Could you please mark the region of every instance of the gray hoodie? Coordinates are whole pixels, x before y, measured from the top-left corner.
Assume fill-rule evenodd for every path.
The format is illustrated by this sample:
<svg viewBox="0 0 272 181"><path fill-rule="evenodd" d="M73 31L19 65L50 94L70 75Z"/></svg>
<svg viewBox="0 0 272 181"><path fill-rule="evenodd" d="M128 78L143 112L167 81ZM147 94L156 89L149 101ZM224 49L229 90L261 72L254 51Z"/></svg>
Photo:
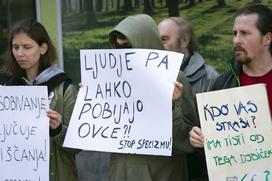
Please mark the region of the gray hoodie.
<svg viewBox="0 0 272 181"><path fill-rule="evenodd" d="M24 81L25 79L26 84L31 85L38 85L46 82L52 78L53 77L61 73L64 73L64 71L59 68L57 68L59 67L55 64L42 71L34 80L30 81L27 80L27 79L23 77Z"/></svg>

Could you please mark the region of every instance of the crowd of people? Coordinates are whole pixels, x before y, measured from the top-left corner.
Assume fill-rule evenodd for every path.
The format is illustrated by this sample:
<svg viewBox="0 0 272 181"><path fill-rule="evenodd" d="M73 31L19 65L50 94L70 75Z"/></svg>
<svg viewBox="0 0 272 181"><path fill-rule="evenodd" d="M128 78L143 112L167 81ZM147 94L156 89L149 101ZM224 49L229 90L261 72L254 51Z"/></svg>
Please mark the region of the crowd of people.
<svg viewBox="0 0 272 181"><path fill-rule="evenodd" d="M165 50L178 52L184 54L184 56L177 79L174 85L172 115L173 128L172 126L173 138L172 156L138 155L134 154L112 153L110 160L110 181L203 181L208 180L207 166L205 160L205 152L203 148L205 136L201 131L199 118L197 113L195 97L197 93L255 84L260 83L265 83L271 113L272 105L272 10L263 5L251 5L238 10L233 26L233 40L234 56L229 58L231 62L230 70L220 76L215 69L205 63L204 59L197 51L197 43L193 28L190 22L181 17L171 17L163 20L157 24L150 16L143 14L127 17L114 27L109 33L109 41L113 49L128 48L135 48ZM26 19L15 24L9 36L9 42L2 71L6 76L2 84L6 86L15 85L23 85L27 86L44 85L48 86L48 93L51 97L50 108L47 112L49 119L50 151L50 168L49 175L50 181L74 181L79 180L79 175L76 167L75 156L80 150L63 147L63 143L77 95L77 91L70 79L55 63L56 57L56 51L47 32L42 24L32 19Z"/></svg>

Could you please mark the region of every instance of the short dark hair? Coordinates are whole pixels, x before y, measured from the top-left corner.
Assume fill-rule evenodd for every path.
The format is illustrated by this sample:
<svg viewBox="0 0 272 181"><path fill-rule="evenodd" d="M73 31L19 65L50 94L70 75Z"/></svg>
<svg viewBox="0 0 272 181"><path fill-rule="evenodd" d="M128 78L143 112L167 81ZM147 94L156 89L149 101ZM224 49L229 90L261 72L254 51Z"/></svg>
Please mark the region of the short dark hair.
<svg viewBox="0 0 272 181"><path fill-rule="evenodd" d="M256 26L257 28L261 33L263 35L267 34L268 32L272 33L272 10L266 6L259 4L257 5L253 5L247 6L237 11L237 16L244 15L256 14L258 17L256 22ZM272 46L270 43L270 52L272 56Z"/></svg>
<svg viewBox="0 0 272 181"><path fill-rule="evenodd" d="M56 50L52 43L52 42L46 30L42 24L33 19L25 19L21 21L16 23L13 27L9 36L9 42L5 56L4 69L5 72L9 74L13 74L24 73L24 70L20 67L16 61L12 51L12 43L14 36L20 33L25 33L40 46L44 43L48 44L48 48L44 55L41 55L39 62L39 73L51 66L56 59Z"/></svg>

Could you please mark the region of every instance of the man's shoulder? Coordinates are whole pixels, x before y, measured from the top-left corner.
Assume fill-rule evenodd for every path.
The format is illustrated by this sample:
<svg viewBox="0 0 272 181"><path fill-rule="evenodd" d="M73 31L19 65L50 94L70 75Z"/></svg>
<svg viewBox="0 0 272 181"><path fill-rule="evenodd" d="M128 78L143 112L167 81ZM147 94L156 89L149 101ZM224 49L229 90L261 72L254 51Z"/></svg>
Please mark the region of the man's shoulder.
<svg viewBox="0 0 272 181"><path fill-rule="evenodd" d="M216 79L219 75L219 73L211 66L205 63L205 67L204 65L206 72L207 76L211 78L212 79Z"/></svg>
<svg viewBox="0 0 272 181"><path fill-rule="evenodd" d="M195 72L192 74L201 73L202 75L204 74L208 74L209 76L218 77L219 74L218 73L213 67L207 64L206 63L204 59L200 53L196 52L194 52L190 59L190 62L188 66L188 70L186 71L192 72L190 73Z"/></svg>
<svg viewBox="0 0 272 181"><path fill-rule="evenodd" d="M214 90L219 90L225 88L225 86L227 82L233 75L232 71L228 71L223 73L219 76L218 76L214 84L213 89Z"/></svg>

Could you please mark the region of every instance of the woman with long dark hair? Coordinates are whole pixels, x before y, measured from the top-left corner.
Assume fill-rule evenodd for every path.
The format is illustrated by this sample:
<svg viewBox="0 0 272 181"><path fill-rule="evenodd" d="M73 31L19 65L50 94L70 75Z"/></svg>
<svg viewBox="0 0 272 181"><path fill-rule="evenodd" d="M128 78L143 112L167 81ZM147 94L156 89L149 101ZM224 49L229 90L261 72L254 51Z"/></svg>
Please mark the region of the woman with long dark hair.
<svg viewBox="0 0 272 181"><path fill-rule="evenodd" d="M52 43L48 34L42 24L32 19L28 19L19 22L14 26L10 34L9 43L5 58L4 67L5 72L11 76L4 85L24 85L28 86L41 85L46 85L48 89L50 104L50 110L46 113L50 120L49 124L50 142L50 171L49 173L50 181L76 181L78 178L74 155L80 150L65 148L62 146L75 102L77 93L75 87L71 84L70 80L62 70L58 68L54 62L56 59L56 51Z"/></svg>

